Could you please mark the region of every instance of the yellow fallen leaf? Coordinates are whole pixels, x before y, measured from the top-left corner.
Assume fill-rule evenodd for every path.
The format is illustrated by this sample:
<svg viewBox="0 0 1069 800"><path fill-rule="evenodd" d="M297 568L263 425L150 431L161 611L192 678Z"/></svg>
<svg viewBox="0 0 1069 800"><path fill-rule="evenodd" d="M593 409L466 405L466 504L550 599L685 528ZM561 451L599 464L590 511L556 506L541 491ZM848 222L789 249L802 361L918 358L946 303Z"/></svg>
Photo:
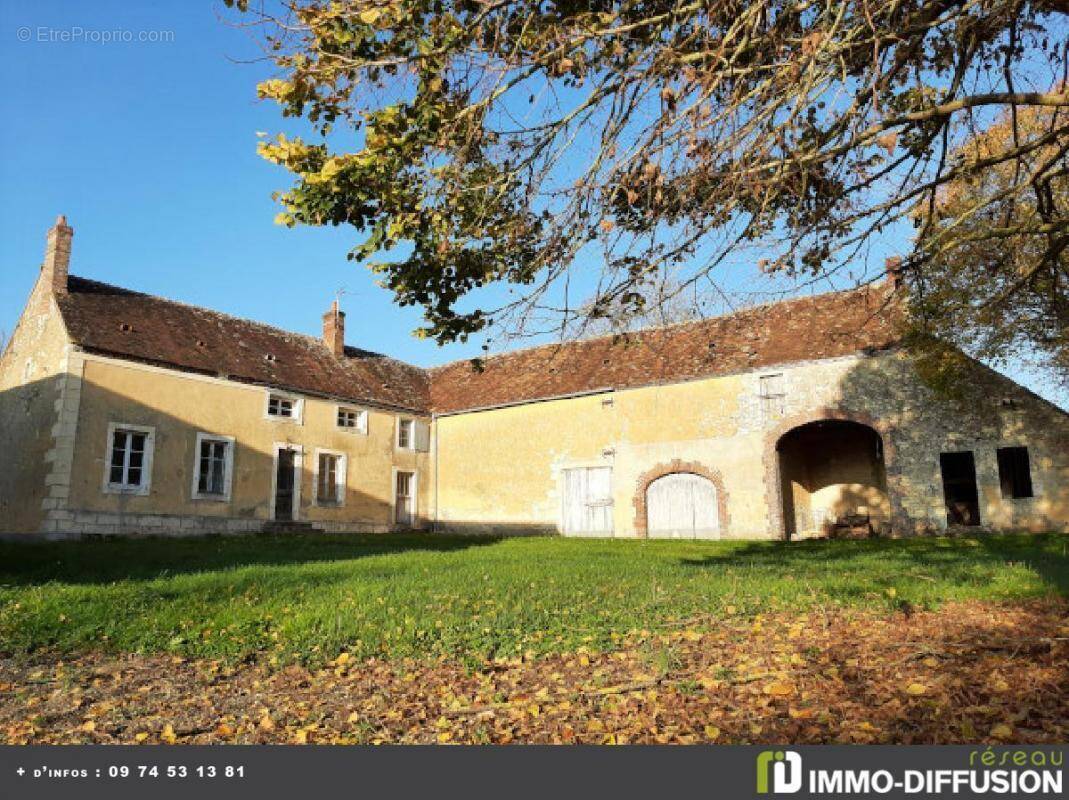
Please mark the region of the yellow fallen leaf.
<svg viewBox="0 0 1069 800"><path fill-rule="evenodd" d="M138 732L134 738L135 742L144 742L148 737L150 735L146 732Z"/></svg>
<svg viewBox="0 0 1069 800"><path fill-rule="evenodd" d="M704 728L704 732L706 736L709 740L714 740L718 738L721 732L719 728L715 726L711 725L706 725Z"/></svg>
<svg viewBox="0 0 1069 800"><path fill-rule="evenodd" d="M354 711L348 716L347 721L350 724L354 724L359 721L359 717L358 713Z"/></svg>
<svg viewBox="0 0 1069 800"><path fill-rule="evenodd" d="M939 666L939 661L935 658L930 656L923 659L921 663L925 666L931 668L935 668Z"/></svg>
<svg viewBox="0 0 1069 800"><path fill-rule="evenodd" d="M335 660L335 666L341 666L347 663L350 659L350 654L347 652L343 652L339 654Z"/></svg>
<svg viewBox="0 0 1069 800"><path fill-rule="evenodd" d="M1013 737L1013 729L1008 725L1003 723L993 726L990 732L990 735L995 738L1002 739L1009 739Z"/></svg>
<svg viewBox="0 0 1069 800"><path fill-rule="evenodd" d="M85 732L91 732L95 731L96 725L94 721L90 720L84 723L81 727L81 730Z"/></svg>
<svg viewBox="0 0 1069 800"><path fill-rule="evenodd" d="M177 738L172 725L168 722L164 727L160 734L160 740L168 744L174 744Z"/></svg>
<svg viewBox="0 0 1069 800"><path fill-rule="evenodd" d="M906 693L913 696L918 696L923 695L927 692L927 688L925 685L918 683L910 683L905 689Z"/></svg>
<svg viewBox="0 0 1069 800"><path fill-rule="evenodd" d="M776 697L787 697L793 695L795 691L793 684L783 681L777 681L767 685L763 688L764 693Z"/></svg>
<svg viewBox="0 0 1069 800"><path fill-rule="evenodd" d="M303 729L299 729L294 735L294 742L297 744L306 744L308 740L308 732Z"/></svg>
<svg viewBox="0 0 1069 800"><path fill-rule="evenodd" d="M452 732L448 731L442 731L438 733L437 739L439 743L444 743L450 741L452 738Z"/></svg>
<svg viewBox="0 0 1069 800"><path fill-rule="evenodd" d="M269 715L265 713L260 720L258 724L261 729L265 731L270 731L274 729L275 725L273 721Z"/></svg>

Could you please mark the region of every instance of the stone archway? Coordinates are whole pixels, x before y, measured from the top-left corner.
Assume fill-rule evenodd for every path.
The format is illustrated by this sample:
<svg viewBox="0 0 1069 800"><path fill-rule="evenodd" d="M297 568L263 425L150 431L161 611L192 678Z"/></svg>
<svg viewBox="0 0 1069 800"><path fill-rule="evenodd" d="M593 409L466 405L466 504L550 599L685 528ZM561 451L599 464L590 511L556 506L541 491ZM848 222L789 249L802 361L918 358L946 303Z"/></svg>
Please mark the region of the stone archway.
<svg viewBox="0 0 1069 800"><path fill-rule="evenodd" d="M816 410L786 418L766 433L762 459L765 475L768 528L780 538L787 538L789 528L784 512L785 502L779 444L784 438L793 431L821 423L850 423L870 430L878 437L882 451L883 488L888 504L888 517L891 530L901 529L905 518L896 490L897 484L897 463L889 426L865 413L847 411L836 408L821 408Z"/></svg>
<svg viewBox="0 0 1069 800"><path fill-rule="evenodd" d="M633 502L635 511L634 526L637 538L648 538L648 522L647 491L651 483L664 476L679 473L687 473L700 476L710 481L716 487L717 504L720 538L729 538L730 523L728 514L727 497L721 474L716 470L695 462L675 459L670 462L661 463L641 474L637 482Z"/></svg>

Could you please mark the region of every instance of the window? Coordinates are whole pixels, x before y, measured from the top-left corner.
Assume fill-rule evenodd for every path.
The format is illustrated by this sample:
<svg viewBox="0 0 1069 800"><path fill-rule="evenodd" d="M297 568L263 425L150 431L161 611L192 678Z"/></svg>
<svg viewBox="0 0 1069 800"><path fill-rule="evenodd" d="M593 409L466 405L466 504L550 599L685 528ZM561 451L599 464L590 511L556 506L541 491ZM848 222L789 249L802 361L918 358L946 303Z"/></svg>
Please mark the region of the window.
<svg viewBox="0 0 1069 800"><path fill-rule="evenodd" d="M767 413L783 413L785 396L783 373L759 376L759 395L761 399L762 410Z"/></svg>
<svg viewBox="0 0 1069 800"><path fill-rule="evenodd" d="M362 409L356 409L338 406L336 419L337 427L342 429L365 434L367 433L367 411Z"/></svg>
<svg viewBox="0 0 1069 800"><path fill-rule="evenodd" d="M269 392L266 399L265 412L265 418L283 421L291 421L301 425L303 410L303 399L278 392Z"/></svg>
<svg viewBox="0 0 1069 800"><path fill-rule="evenodd" d="M221 436L198 432L196 440L194 474L192 493L193 499L225 501L229 500L230 496L234 442L233 437Z"/></svg>
<svg viewBox="0 0 1069 800"><path fill-rule="evenodd" d="M345 488L346 457L343 453L316 449L316 470L315 479L316 493L315 497L317 505L344 505Z"/></svg>
<svg viewBox="0 0 1069 800"><path fill-rule="evenodd" d="M398 419L397 446L400 449L414 449L414 420L410 419Z"/></svg>
<svg viewBox="0 0 1069 800"><path fill-rule="evenodd" d="M1020 499L1033 497L1033 489L1030 471L1029 456L1027 447L1018 446L997 449L997 457L1002 497L1006 499Z"/></svg>
<svg viewBox="0 0 1069 800"><path fill-rule="evenodd" d="M105 462L104 491L108 493L120 493L144 495L148 494L151 480L151 472L154 441L154 428L142 426L111 423L108 429L108 450Z"/></svg>
<svg viewBox="0 0 1069 800"><path fill-rule="evenodd" d="M268 413L270 416L285 417L294 417L294 404L292 399L282 397L275 395L271 395L268 400Z"/></svg>

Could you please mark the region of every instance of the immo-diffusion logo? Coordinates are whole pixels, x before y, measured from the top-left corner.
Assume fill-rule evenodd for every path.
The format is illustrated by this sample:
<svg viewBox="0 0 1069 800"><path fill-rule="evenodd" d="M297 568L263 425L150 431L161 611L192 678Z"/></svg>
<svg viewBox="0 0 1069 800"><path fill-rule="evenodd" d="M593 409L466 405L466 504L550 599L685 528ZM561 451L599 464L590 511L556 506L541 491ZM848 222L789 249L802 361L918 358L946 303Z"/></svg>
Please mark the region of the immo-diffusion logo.
<svg viewBox="0 0 1069 800"><path fill-rule="evenodd" d="M802 757L797 753L786 751L763 751L757 755L756 765L757 771L757 782L756 791L760 794L766 794L770 792L769 778L771 774L771 791L775 793L796 793L802 788Z"/></svg>

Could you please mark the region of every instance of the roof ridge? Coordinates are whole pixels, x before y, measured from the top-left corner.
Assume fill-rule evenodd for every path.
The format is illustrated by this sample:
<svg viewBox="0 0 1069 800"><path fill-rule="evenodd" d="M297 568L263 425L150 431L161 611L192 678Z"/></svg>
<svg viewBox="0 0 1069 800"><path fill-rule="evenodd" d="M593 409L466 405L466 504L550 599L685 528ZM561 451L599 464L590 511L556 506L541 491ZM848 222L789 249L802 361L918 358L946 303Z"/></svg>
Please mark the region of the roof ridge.
<svg viewBox="0 0 1069 800"><path fill-rule="evenodd" d="M484 361L496 360L545 349L582 345L629 335L644 334L655 331L670 331L693 325L703 324L716 320L725 320L773 307L779 307L836 296L843 296L865 290L870 290L878 284L864 283L848 289L841 289L768 301L721 314L662 325L652 324L632 330L599 335L571 340L564 340L499 352L481 357ZM480 356L456 359L425 369L431 373L473 361Z"/></svg>

